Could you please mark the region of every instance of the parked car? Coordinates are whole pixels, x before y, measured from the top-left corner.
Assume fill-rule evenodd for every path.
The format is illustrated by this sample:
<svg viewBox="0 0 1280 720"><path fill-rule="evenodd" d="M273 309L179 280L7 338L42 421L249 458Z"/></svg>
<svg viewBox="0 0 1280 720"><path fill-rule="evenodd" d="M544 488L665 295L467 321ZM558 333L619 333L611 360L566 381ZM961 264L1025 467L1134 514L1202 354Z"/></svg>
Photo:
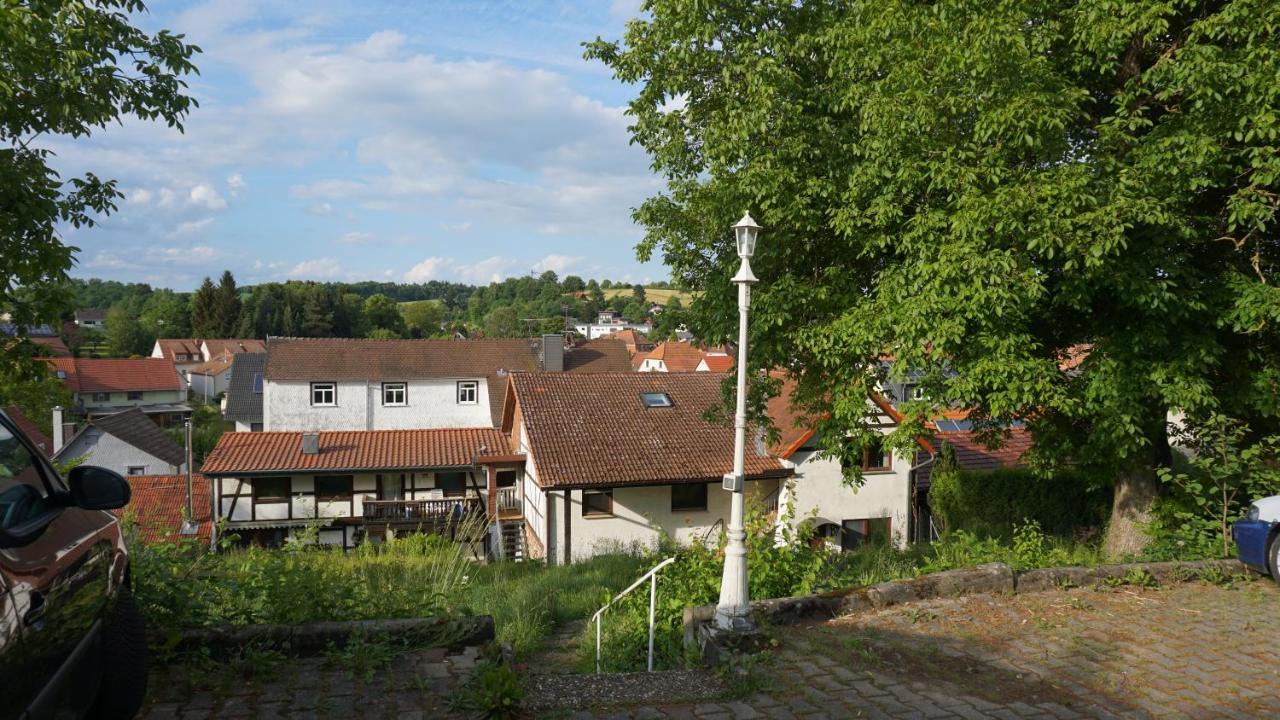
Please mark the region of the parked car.
<svg viewBox="0 0 1280 720"><path fill-rule="evenodd" d="M1233 526L1232 533L1238 549L1238 558L1242 563L1264 574L1270 573L1276 581L1280 583L1280 496L1273 496L1252 502L1245 519L1236 522Z"/></svg>
<svg viewBox="0 0 1280 720"><path fill-rule="evenodd" d="M0 410L0 720L78 717L129 718L136 714L146 690L147 651L142 618L128 587L129 569L127 553L119 522L109 510L127 504L131 490L121 475L98 467L80 466L68 472L66 482L21 431Z"/></svg>

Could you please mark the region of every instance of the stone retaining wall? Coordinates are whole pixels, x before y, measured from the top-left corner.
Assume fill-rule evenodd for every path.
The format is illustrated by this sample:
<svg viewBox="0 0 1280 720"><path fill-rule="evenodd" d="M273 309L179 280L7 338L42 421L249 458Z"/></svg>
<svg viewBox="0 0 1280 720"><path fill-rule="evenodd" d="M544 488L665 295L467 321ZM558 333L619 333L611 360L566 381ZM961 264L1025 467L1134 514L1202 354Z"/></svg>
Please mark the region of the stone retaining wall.
<svg viewBox="0 0 1280 720"><path fill-rule="evenodd" d="M773 624L784 624L805 619L826 619L866 610L883 608L914 601L974 594L1032 592L1093 585L1112 580L1122 579L1134 572L1146 572L1159 582L1180 581L1198 578L1207 573L1237 574L1248 573L1247 568L1236 559L1187 562L1154 562L1040 569L1016 572L1004 563L985 564L976 567L934 573L913 578L804 596L759 600L751 604L757 618ZM684 633L686 645L697 644L697 626L713 619L715 606L687 607L684 612Z"/></svg>
<svg viewBox="0 0 1280 720"><path fill-rule="evenodd" d="M484 645L495 640L494 618L486 615L455 618L438 617L292 624L262 624L243 626L216 626L188 629L180 632L176 650L189 650L205 647L215 654L252 644L266 644L296 656L321 655L331 644L342 648L353 635L363 635L370 638L383 637L407 641L421 647L446 647L457 650Z"/></svg>

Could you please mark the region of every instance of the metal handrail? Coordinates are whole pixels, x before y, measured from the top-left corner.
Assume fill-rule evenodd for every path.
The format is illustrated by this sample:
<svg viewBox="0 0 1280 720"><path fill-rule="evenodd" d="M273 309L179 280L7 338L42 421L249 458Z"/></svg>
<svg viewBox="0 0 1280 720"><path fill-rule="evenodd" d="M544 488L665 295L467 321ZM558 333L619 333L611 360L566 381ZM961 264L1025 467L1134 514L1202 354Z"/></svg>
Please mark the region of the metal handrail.
<svg viewBox="0 0 1280 720"><path fill-rule="evenodd" d="M621 592L595 613L589 622L594 622L596 626L596 673L601 674L601 617L606 610L637 587L644 583L646 579L650 580L649 625L648 646L648 671L653 672L654 656L654 639L656 596L656 573L676 560L674 556L663 561L643 575L636 581Z"/></svg>
<svg viewBox="0 0 1280 720"><path fill-rule="evenodd" d="M724 523L723 518L718 518L705 532L702 537L702 545L709 545L712 536L718 528L724 528Z"/></svg>

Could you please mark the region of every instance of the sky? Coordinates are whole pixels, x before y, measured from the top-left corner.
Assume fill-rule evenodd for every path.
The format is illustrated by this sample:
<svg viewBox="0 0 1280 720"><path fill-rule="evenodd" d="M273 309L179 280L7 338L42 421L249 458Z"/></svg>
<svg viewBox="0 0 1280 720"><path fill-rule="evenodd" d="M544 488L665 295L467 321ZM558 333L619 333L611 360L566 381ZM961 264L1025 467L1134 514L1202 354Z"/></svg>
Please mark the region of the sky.
<svg viewBox="0 0 1280 720"><path fill-rule="evenodd" d="M202 48L188 90L199 102L179 132L162 124L129 119L83 138L46 140L64 177L89 171L117 181L126 198L97 227L65 230L64 240L81 248L73 274L188 290L230 268L240 285L288 280L425 282L432 279L482 284L515 275L544 271L635 282L666 279L661 263L640 264L633 251L643 232L631 220L631 210L662 187L642 150L630 144L624 107L636 90L613 79L606 66L582 59L581 43L599 36L617 39L640 0L508 1L501 0L335 1L228 0L194 3L155 1L135 22L146 30L170 29Z"/></svg>

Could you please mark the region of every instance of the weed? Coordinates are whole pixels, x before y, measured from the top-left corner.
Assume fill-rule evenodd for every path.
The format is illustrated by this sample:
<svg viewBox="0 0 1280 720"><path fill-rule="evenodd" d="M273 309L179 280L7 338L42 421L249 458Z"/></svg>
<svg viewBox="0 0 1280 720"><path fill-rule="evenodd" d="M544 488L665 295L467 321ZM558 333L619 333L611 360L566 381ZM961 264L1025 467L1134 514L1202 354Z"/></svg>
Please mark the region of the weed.
<svg viewBox="0 0 1280 720"><path fill-rule="evenodd" d="M522 703L525 695L525 691L519 677L510 666L487 660L480 663L471 679L450 698L450 705L453 710L482 718L497 720L520 717L523 713Z"/></svg>
<svg viewBox="0 0 1280 720"><path fill-rule="evenodd" d="M1072 597L1067 601L1067 605L1073 609L1080 611L1091 611L1095 608L1092 604L1080 597Z"/></svg>
<svg viewBox="0 0 1280 720"><path fill-rule="evenodd" d="M771 670L775 658L769 651L753 654L731 655L728 662L721 666L718 671L726 686L725 699L742 700L762 692L766 692L774 687L774 674Z"/></svg>
<svg viewBox="0 0 1280 720"><path fill-rule="evenodd" d="M371 681L379 671L389 668L394 658L404 650L384 637L372 638L363 633L357 633L350 636L344 646L339 648L332 641L328 644L325 654L325 663L328 667L342 670L353 678Z"/></svg>
<svg viewBox="0 0 1280 720"><path fill-rule="evenodd" d="M1032 618L1034 623L1040 630L1044 630L1046 631L1054 629L1056 625L1044 617L1036 616Z"/></svg>
<svg viewBox="0 0 1280 720"><path fill-rule="evenodd" d="M913 624L918 624L922 622L928 622L937 618L936 613L918 608L910 608L903 611L902 615Z"/></svg>

